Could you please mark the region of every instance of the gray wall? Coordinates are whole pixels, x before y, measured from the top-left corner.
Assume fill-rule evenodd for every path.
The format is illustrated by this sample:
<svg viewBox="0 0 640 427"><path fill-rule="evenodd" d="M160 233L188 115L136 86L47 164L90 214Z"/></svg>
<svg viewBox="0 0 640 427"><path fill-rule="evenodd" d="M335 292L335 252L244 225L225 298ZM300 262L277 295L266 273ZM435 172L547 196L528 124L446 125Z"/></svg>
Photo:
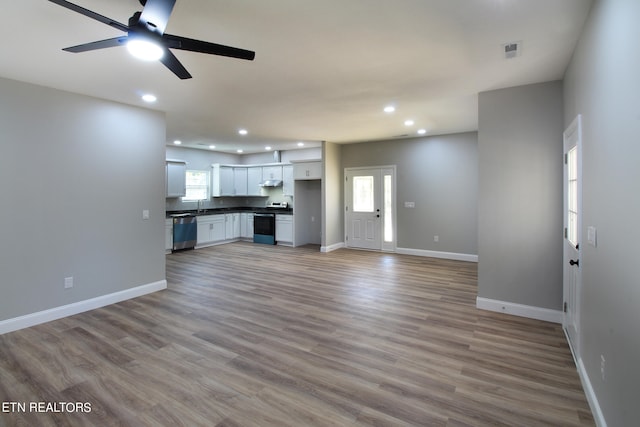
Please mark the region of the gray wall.
<svg viewBox="0 0 640 427"><path fill-rule="evenodd" d="M562 82L552 82L479 93L479 126L478 137L479 159L478 234L478 297L556 310L562 307L562 187L563 163Z"/></svg>
<svg viewBox="0 0 640 427"><path fill-rule="evenodd" d="M342 185L341 152L341 145L328 142L323 142L322 152L323 162L322 197L322 239L321 246L326 247L339 244L344 242L343 236L344 232L343 226L342 197L343 185Z"/></svg>
<svg viewBox="0 0 640 427"><path fill-rule="evenodd" d="M0 214L0 262L1 278L0 321L163 280L165 276L164 231L164 193L165 125L164 114L0 78L0 195L2 203ZM64 290L64 277L74 276L75 288ZM150 210L150 220L142 220L142 209Z"/></svg>
<svg viewBox="0 0 640 427"><path fill-rule="evenodd" d="M565 77L565 126L578 114L583 114L583 240L586 241L586 226L597 227L597 248L584 242L581 257L583 284L578 352L609 426L636 426L640 417L638 398L640 394L640 329L640 281L637 263L638 244L640 233L634 225L640 217L640 100L640 59L637 43L640 38L640 3L636 0L608 0L595 3ZM606 358L606 380L600 377L600 354Z"/></svg>
<svg viewBox="0 0 640 427"><path fill-rule="evenodd" d="M464 254L477 254L477 178L478 174L477 133L465 133L416 138L342 145L342 168L391 165L397 165L397 247ZM415 208L404 208L404 202L415 202ZM439 242L434 242L434 235L439 236Z"/></svg>

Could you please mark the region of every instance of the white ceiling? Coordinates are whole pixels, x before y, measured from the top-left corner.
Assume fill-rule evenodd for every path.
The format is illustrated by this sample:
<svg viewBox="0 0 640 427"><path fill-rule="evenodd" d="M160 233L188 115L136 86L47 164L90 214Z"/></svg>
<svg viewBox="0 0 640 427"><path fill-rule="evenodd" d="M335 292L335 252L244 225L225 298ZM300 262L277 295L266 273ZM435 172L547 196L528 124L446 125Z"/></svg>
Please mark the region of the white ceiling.
<svg viewBox="0 0 640 427"><path fill-rule="evenodd" d="M180 80L159 62L148 63L133 59L123 47L75 54L63 52L61 48L123 34L113 28L45 0L0 0L2 13L0 60L0 76L149 108L138 97L145 92L153 92L159 100L150 107L167 113L167 143L179 138L185 146L205 148L214 143L219 151L260 152L267 145L283 150L295 148L299 140L316 147L323 140L339 143L396 138L400 135L415 136L418 128L426 129L428 135L477 130L477 94L483 91L562 78L592 1L581 0L178 0L165 31L169 33L256 51L254 62L182 51L173 52L194 77L189 80ZM76 0L72 2L126 24L131 15L142 8L137 0ZM505 60L502 44L521 40L521 56ZM394 103L395 113L385 114L382 107ZM241 127L250 130L246 137L236 133ZM405 127L404 119L414 119L415 126Z"/></svg>

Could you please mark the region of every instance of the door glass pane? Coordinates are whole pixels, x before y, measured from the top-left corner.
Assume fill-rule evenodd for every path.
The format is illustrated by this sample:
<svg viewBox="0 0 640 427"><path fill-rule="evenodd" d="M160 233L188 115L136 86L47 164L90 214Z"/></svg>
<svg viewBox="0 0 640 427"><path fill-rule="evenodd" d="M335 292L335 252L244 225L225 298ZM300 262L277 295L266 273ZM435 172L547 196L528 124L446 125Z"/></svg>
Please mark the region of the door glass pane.
<svg viewBox="0 0 640 427"><path fill-rule="evenodd" d="M393 242L392 201L392 186L391 175L384 175L383 181L384 195L384 216L384 230L383 234L384 238L384 242Z"/></svg>
<svg viewBox="0 0 640 427"><path fill-rule="evenodd" d="M355 176L353 179L353 212L374 212L374 176Z"/></svg>
<svg viewBox="0 0 640 427"><path fill-rule="evenodd" d="M575 247L578 243L577 241L578 229L577 219L578 217L578 206L577 193L578 189L577 162L577 147L573 147L567 154L567 172L568 186L567 203L568 209L567 216L567 238Z"/></svg>

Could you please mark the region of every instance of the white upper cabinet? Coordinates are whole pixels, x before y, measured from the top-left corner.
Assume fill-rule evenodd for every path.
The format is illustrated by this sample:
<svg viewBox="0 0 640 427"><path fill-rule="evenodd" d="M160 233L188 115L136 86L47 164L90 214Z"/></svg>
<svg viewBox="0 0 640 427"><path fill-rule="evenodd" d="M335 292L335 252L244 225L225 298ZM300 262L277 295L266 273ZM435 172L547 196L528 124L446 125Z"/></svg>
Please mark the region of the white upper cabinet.
<svg viewBox="0 0 640 427"><path fill-rule="evenodd" d="M262 169L262 179L265 180L282 180L283 178L283 171L282 166L263 166Z"/></svg>
<svg viewBox="0 0 640 427"><path fill-rule="evenodd" d="M234 196L244 196L248 195L247 190L248 177L247 173L248 171L246 167L233 167Z"/></svg>
<svg viewBox="0 0 640 427"><path fill-rule="evenodd" d="M186 194L186 162L182 161L166 160L166 197L171 198L184 197Z"/></svg>
<svg viewBox="0 0 640 427"><path fill-rule="evenodd" d="M322 175L322 161L311 161L307 162L294 163L293 168L293 174L295 180L312 180L321 179Z"/></svg>
<svg viewBox="0 0 640 427"><path fill-rule="evenodd" d="M262 167L247 167L247 196L262 196L262 188L259 186L262 181Z"/></svg>
<svg viewBox="0 0 640 427"><path fill-rule="evenodd" d="M214 164L212 167L211 185L212 191L212 197L231 196L247 196L247 167L237 167Z"/></svg>
<svg viewBox="0 0 640 427"><path fill-rule="evenodd" d="M212 181L211 193L213 197L228 196L233 196L234 190L234 176L233 167L214 164L212 168L211 182Z"/></svg>

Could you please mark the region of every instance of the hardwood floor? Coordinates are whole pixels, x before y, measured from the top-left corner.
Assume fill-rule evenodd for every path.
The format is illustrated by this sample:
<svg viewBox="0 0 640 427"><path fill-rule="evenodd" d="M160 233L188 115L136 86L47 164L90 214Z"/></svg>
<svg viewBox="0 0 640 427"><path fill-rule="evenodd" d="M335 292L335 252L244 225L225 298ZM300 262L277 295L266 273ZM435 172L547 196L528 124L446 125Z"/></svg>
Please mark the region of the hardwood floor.
<svg viewBox="0 0 640 427"><path fill-rule="evenodd" d="M0 336L0 399L4 402L26 402L26 412L0 413L0 426L88 425L93 426L460 426L584 426L595 425L560 325L476 310L476 264L471 263L342 249L324 255L315 247L296 248L236 243L167 255L168 290ZM29 412L29 402L88 402L92 412Z"/></svg>

